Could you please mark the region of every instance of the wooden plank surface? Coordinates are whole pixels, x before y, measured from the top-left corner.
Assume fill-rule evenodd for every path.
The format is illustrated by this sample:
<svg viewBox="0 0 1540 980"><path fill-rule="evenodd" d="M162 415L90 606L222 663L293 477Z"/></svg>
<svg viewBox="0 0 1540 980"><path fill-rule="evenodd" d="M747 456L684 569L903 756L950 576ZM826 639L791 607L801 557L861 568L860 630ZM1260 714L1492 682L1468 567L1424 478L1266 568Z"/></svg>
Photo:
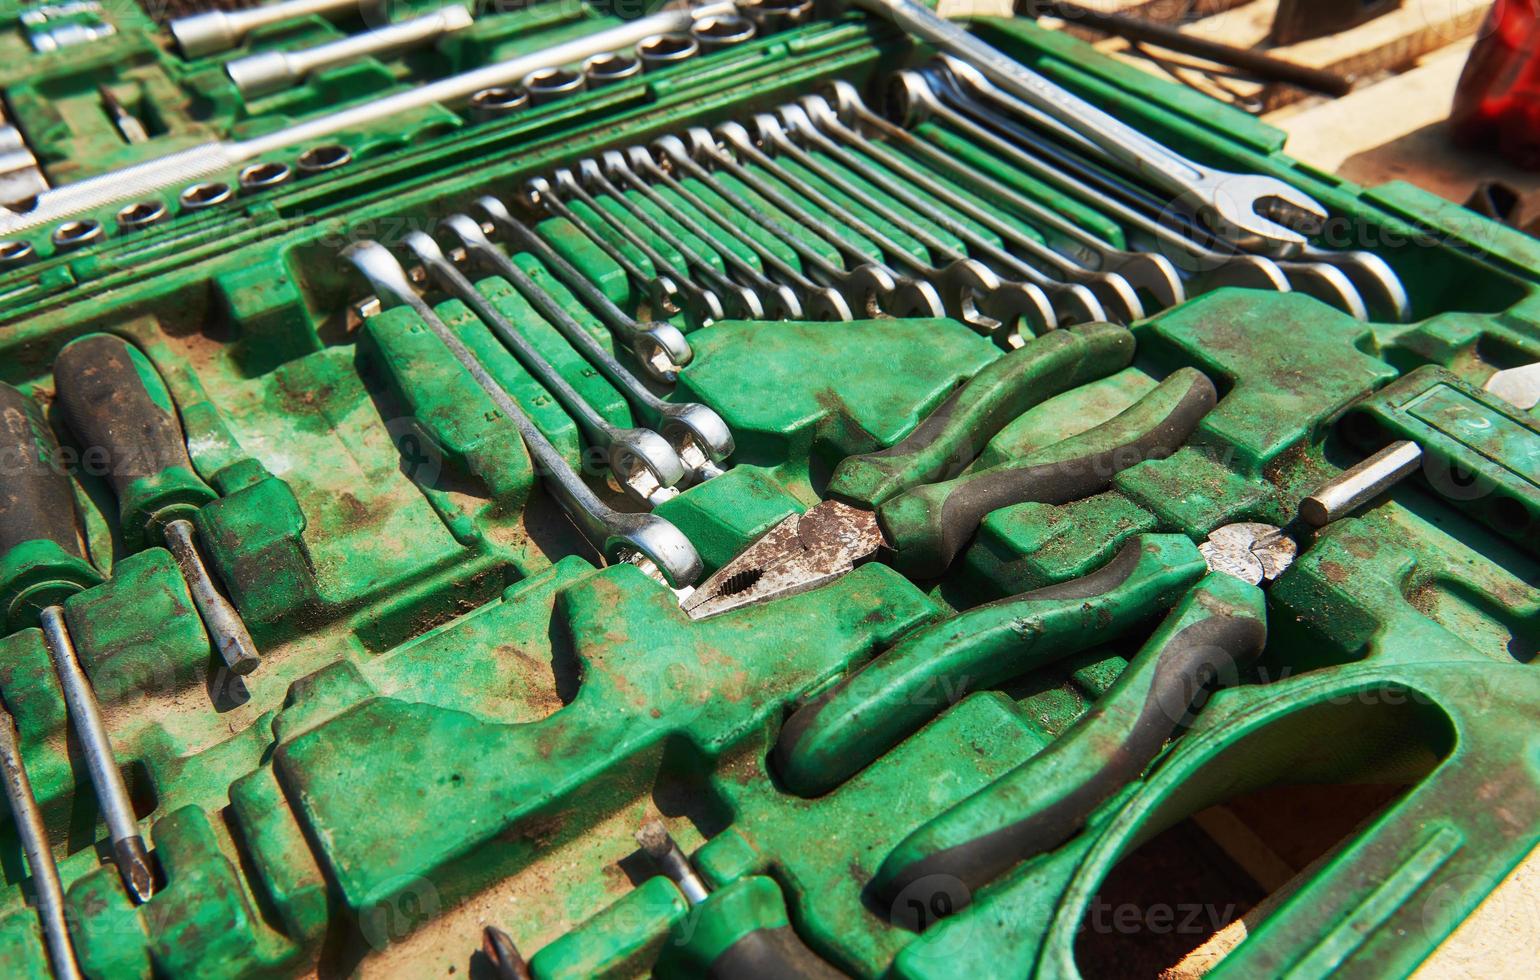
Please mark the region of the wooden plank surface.
<svg viewBox="0 0 1540 980"><path fill-rule="evenodd" d="M1279 0L1255 0L1185 25L1182 32L1239 47L1263 47L1273 56L1302 65L1330 70L1351 77L1370 80L1383 73L1404 70L1425 55L1474 34L1490 5L1490 0L1411 0L1401 9L1339 34L1286 46L1266 47ZM1233 88L1244 96L1258 99L1266 110L1274 110L1306 98L1310 94L1290 86L1234 81ZM1162 76L1162 68L1132 53L1126 41L1110 38L1097 43L1098 48Z"/></svg>
<svg viewBox="0 0 1540 980"><path fill-rule="evenodd" d="M1457 82L1471 46L1468 41L1449 47L1423 60L1417 67L1340 99L1265 117L1290 135L1285 151L1294 157L1369 187L1392 180L1405 180L1457 203L1464 203L1481 180L1499 179L1525 195L1540 195L1540 174L1518 169L1494 154L1467 151L1451 142L1446 122ZM1530 204L1528 217L1535 217L1540 206Z"/></svg>

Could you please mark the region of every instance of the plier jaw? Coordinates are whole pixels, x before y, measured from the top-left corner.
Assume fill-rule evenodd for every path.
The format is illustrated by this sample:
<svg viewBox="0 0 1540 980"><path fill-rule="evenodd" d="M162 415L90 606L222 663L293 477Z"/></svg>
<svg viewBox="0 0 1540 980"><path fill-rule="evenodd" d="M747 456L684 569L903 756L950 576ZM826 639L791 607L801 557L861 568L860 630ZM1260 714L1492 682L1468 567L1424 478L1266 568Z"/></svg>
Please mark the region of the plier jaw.
<svg viewBox="0 0 1540 980"><path fill-rule="evenodd" d="M786 517L697 587L680 606L692 619L702 619L740 608L814 589L846 573L878 552L885 542L874 511L827 499L804 513Z"/></svg>

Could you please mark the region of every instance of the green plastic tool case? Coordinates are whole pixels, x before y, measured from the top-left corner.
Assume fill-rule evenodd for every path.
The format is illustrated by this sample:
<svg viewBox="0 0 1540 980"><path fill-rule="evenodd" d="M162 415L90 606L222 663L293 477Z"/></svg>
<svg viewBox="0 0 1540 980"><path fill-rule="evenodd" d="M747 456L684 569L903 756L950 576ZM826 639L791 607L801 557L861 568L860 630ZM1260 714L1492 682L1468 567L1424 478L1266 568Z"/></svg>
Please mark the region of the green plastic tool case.
<svg viewBox="0 0 1540 980"><path fill-rule="evenodd" d="M1484 390L1494 372L1540 361L1540 244L1401 183L1365 190L1292 161L1269 126L1023 20L974 20L977 35L1193 158L1286 179L1327 206L1353 244L1381 256L1407 286L1410 316L1357 318L1301 290L1209 289L1134 323L1134 365L1037 405L992 440L978 466L1017 458L1109 419L1181 367L1204 371L1220 398L1180 452L1121 471L1103 493L1061 505L1027 503L994 511L943 577L916 581L879 560L806 593L694 621L671 589L635 562L605 562L555 504L514 428L410 307L380 305L342 252L365 238L392 247L490 193L509 203L627 312L643 300L618 264L564 221L527 210L525 182L610 150L770 111L845 79L878 106L893 73L933 55L882 23L849 13L821 17L612 85L491 118L442 104L320 141L347 148L346 165L301 171L302 144L264 156L296 174L276 187L237 188L223 204L165 191L166 219L135 229L112 209L76 217L102 225L12 235L0 273L0 378L34 398L61 439L89 556L105 577L64 603L161 883L139 906L122 885L41 632L18 611L40 572L22 559L1 566L0 684L60 870L76 957L90 977L492 974L481 929L505 930L541 977L702 975L745 934L787 928L831 967L854 976L937 977L1123 973L1140 938L1169 943L1168 965L1244 914L1244 940L1213 968L1222 975L1408 975L1539 843L1540 433L1535 417ZM1111 688L1139 642L1125 638L961 697L938 688L934 719L828 793L804 798L782 785L771 751L789 713L925 623L1096 570L1137 534L1206 535L1237 520L1288 524L1303 495L1396 437L1416 440L1434 465L1323 532L1267 592L1268 641L1261 661L1216 693L1140 776L1095 810L1083 831L918 925L873 896L874 872L905 836L1046 749ZM493 6L439 45L327 69L278 94L242 99L221 64L260 47L302 49L370 26L315 16L260 30L234 51L187 60L157 20L201 7L103 2L53 15L95 28L92 41L38 51L23 15L41 4L0 3L0 78L7 116L55 187L213 139L247 139L335 108L615 25L616 15L570 2ZM1003 347L951 318L801 322L723 318L706 326L676 318L694 353L667 397L710 405L737 441L723 473L657 505L714 571L784 517L815 505L839 460L895 443ZM261 667L239 680L223 668L170 554L126 535L107 483L73 447L54 402L53 361L67 342L100 331L129 339L170 390L197 475L217 493L194 516L207 558L260 648ZM557 448L615 504L571 417L460 302L418 285ZM49 975L27 863L8 813L0 827L0 974ZM499 276L478 286L610 422L632 425L628 402ZM1219 806L1286 860L1293 879L1262 886L1192 827ZM694 906L639 853L634 832L661 818L713 892ZM972 162L1109 236L1117 225L985 153ZM521 254L601 344L614 341L591 310ZM104 107L104 87L146 130L132 143ZM908 205L875 189L859 206L880 218ZM1311 814L1335 831L1312 845L1298 822ZM727 237L698 245L719 268Z"/></svg>

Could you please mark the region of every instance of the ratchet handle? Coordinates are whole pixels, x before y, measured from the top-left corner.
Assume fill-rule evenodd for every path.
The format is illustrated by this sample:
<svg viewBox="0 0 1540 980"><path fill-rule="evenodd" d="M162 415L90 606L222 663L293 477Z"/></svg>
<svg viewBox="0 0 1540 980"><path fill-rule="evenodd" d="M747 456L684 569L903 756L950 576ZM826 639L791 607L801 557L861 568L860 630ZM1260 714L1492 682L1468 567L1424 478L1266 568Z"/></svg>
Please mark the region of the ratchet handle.
<svg viewBox="0 0 1540 980"><path fill-rule="evenodd" d="M83 464L101 468L118 499L124 541L132 548L156 543L164 526L174 520L190 518L197 509L217 496L196 474L190 460L174 403L156 369L140 351L121 338L108 334L91 334L69 344L61 351L54 368L58 401L69 428L81 444Z"/></svg>
<svg viewBox="0 0 1540 980"><path fill-rule="evenodd" d="M1223 573L1210 573L1191 589L1140 650L1104 697L1047 749L911 833L885 859L872 883L887 898L900 893L928 908L935 904L910 892L947 883L955 907L1021 861L1059 846L1080 831L1096 808L1142 774L1172 735L1184 727L1214 687L1237 682L1239 671L1258 657L1267 639L1265 597L1260 589ZM963 885L960 902L955 883Z"/></svg>
<svg viewBox="0 0 1540 980"><path fill-rule="evenodd" d="M98 572L86 559L78 536L72 483L62 467L57 441L35 403L16 388L0 382L0 460L4 461L4 479L0 489L0 617L6 633L35 624L36 612L102 580Z"/></svg>
<svg viewBox="0 0 1540 980"><path fill-rule="evenodd" d="M892 564L907 575L922 578L940 575L972 538L986 515L1003 507L1030 502L1061 505L1105 491L1119 472L1147 461L1166 458L1178 450L1218 400L1212 381L1194 368L1179 369L1133 405L1108 422L1014 461L943 482L917 487L889 500L878 509L879 522L893 553Z"/></svg>
<svg viewBox="0 0 1540 980"><path fill-rule="evenodd" d="M1109 562L1085 576L972 609L954 618L917 630L828 692L798 709L781 729L772 760L785 787L802 796L814 796L833 789L971 691L988 688L1104 642L1169 607L1207 572L1205 559L1188 536L1148 534L1130 539Z"/></svg>
<svg viewBox="0 0 1540 980"><path fill-rule="evenodd" d="M1108 323L1096 323L1048 333L993 361L950 395L903 440L887 449L845 459L835 470L826 494L869 509L880 505L909 488L957 475L978 456L996 434L1023 412L1053 396L1087 382L1109 375L1131 364L1136 344L1133 335L1124 327Z"/></svg>

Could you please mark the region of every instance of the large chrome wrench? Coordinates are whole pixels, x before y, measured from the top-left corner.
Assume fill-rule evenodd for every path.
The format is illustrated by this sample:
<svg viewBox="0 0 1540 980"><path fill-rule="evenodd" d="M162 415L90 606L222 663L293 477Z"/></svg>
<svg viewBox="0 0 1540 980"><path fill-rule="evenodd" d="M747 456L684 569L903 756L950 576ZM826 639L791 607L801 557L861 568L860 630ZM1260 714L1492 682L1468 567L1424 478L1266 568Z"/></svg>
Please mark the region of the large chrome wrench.
<svg viewBox="0 0 1540 980"><path fill-rule="evenodd" d="M582 430L588 443L604 451L610 471L621 488L641 505L652 506L678 494L674 488L685 476L685 466L674 448L656 432L644 429L615 426L596 410L518 330L516 326L455 267L432 237L421 231L411 231L402 242L440 288L467 305L519 362L551 393Z"/></svg>
<svg viewBox="0 0 1540 980"><path fill-rule="evenodd" d="M803 272L703 200L694 192L657 163L647 149L637 146L627 150L627 157L633 170L648 183L660 185L670 190L699 214L754 252L770 275L799 294L804 316L819 320L850 321L854 314L844 296L836 289L813 282Z"/></svg>
<svg viewBox="0 0 1540 980"><path fill-rule="evenodd" d="M1173 231L1220 254L1236 250L1236 246L1182 211L1169 208L1156 194L1083 160L1079 171L1110 195L1120 196L1161 223L1170 223ZM1293 257L1277 257L1274 261L1287 278L1292 291L1302 292L1344 310L1359 319L1368 319L1366 304L1348 276L1334 265L1299 259L1307 249L1303 248ZM953 73L965 68L971 86L986 94L995 107L983 107L963 96L957 103L981 122L994 127L998 132L1044 153L1057 153L1057 158L1067 163L1072 158L1066 148L1053 147L1040 136L1027 132L1013 120L1004 118L1000 108L1019 116L1029 115L1030 108L992 85L954 59L947 59L946 64ZM1099 150L1093 146L1088 149L1094 160Z"/></svg>
<svg viewBox="0 0 1540 980"><path fill-rule="evenodd" d="M1404 323L1410 316L1410 305L1404 286L1383 258L1364 250L1329 250L1307 243L1295 255L1278 257L1281 266L1292 274L1293 288L1343 308L1362 318L1366 297L1372 298L1380 317ZM1145 208L1150 215L1171 215L1171 209L1155 195L1119 177L1083 163L1077 164L1073 155L1005 120L999 120L1003 131L1007 126L1013 136L1052 156L1060 165L1079 170L1086 181L1102 186L1104 193L1123 196L1133 206ZM992 84L974 68L953 58L942 58L943 74L948 75L1012 114L1042 123L1058 123ZM1109 161L1109 154L1071 130L1055 130L1065 141L1065 145L1085 154L1090 160ZM1210 239L1203 244L1219 253L1239 250L1240 246L1204 226L1192 229Z"/></svg>
<svg viewBox="0 0 1540 980"><path fill-rule="evenodd" d="M1283 257L1297 252L1307 243L1304 235L1274 219L1285 218L1297 228L1325 221L1328 215L1314 199L1276 177L1228 172L1194 162L1005 55L914 0L850 0L854 6L886 20L975 67L997 85L1033 105L1102 148L1134 172L1142 174L1182 200L1222 237L1245 249Z"/></svg>
<svg viewBox="0 0 1540 980"><path fill-rule="evenodd" d="M417 294L400 264L381 244L368 240L351 244L341 253L370 283L382 302L403 304L411 308L486 393L498 410L517 427L541 480L591 544L611 562L630 561L638 554L654 564L669 585L677 589L692 584L701 575L702 563L692 544L673 524L650 513L619 513L603 503L472 353Z"/></svg>
<svg viewBox="0 0 1540 980"><path fill-rule="evenodd" d="M687 482L700 482L722 473L719 465L734 451L734 440L726 424L714 410L697 403L664 401L639 381L572 316L564 306L486 237L479 222L461 213L446 219L440 224L459 239L469 260L511 282L521 295L625 396L647 423L669 442L687 469ZM493 226L517 248L539 238L533 231L513 217L496 198L484 197L476 203L492 220Z"/></svg>
<svg viewBox="0 0 1540 980"><path fill-rule="evenodd" d="M755 186L752 177L703 128L689 130L690 145L673 135L661 137L654 143L655 149L676 169L708 185L743 217L770 232L795 252L810 275L836 291L856 315L872 319L883 311L882 304L895 288L892 276L863 256L847 270L836 264L780 223L777 219L737 196L698 161L696 156L726 172L778 210L783 220L801 223L798 212L785 197L774 190ZM809 233L826 241L827 236L816 227L806 227Z"/></svg>

